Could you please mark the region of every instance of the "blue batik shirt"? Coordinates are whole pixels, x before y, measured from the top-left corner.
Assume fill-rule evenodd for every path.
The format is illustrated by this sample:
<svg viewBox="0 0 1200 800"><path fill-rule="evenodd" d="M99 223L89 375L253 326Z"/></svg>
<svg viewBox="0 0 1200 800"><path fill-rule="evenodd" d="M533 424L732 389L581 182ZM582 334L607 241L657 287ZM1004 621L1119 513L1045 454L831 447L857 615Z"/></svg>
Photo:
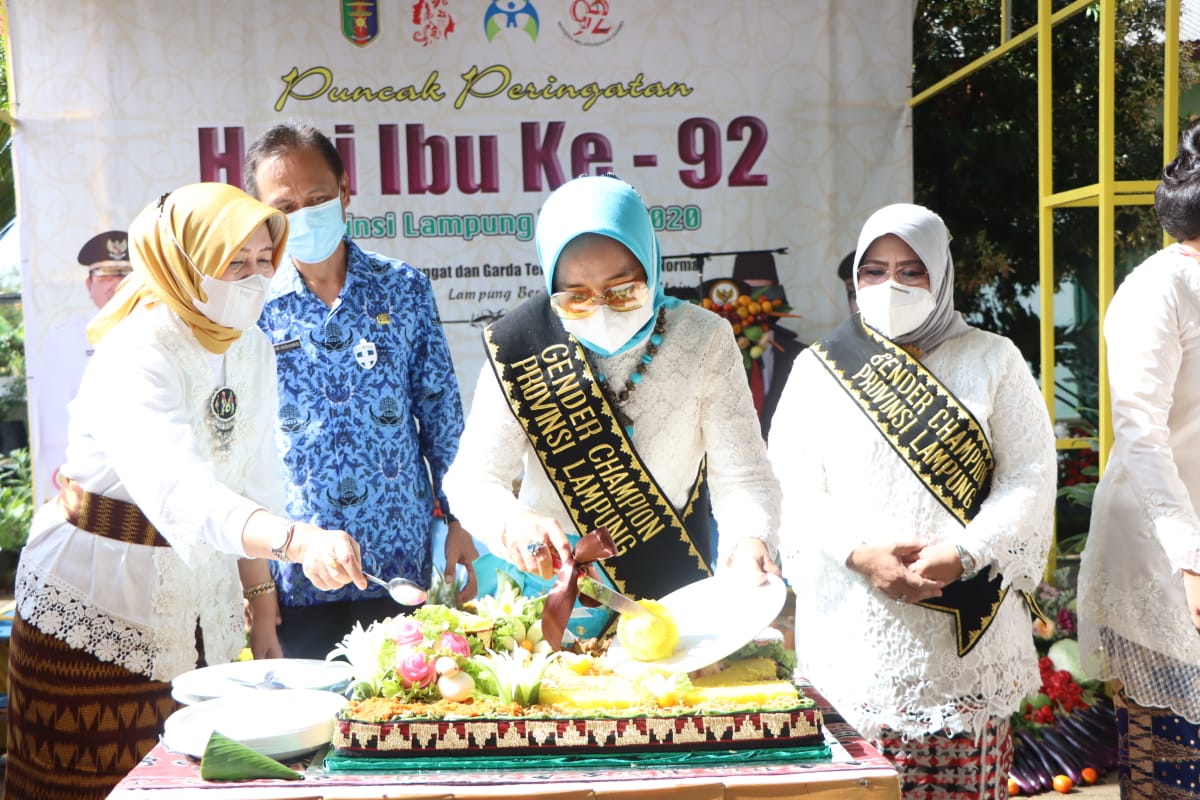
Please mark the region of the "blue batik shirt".
<svg viewBox="0 0 1200 800"><path fill-rule="evenodd" d="M432 567L431 524L435 501L447 508L440 484L454 457L463 426L461 401L448 347L428 277L407 264L365 251L346 239L348 264L344 286L332 307L327 307L306 285L290 259L285 259L272 283L271 296L258 323L275 345L278 364L279 409L278 444L287 473L287 511L289 518L349 532L363 547L364 566L387 578L398 575L428 586ZM365 592L351 585L327 593L314 587L297 564L272 564L281 604L290 607L382 596L386 591L373 585Z"/></svg>

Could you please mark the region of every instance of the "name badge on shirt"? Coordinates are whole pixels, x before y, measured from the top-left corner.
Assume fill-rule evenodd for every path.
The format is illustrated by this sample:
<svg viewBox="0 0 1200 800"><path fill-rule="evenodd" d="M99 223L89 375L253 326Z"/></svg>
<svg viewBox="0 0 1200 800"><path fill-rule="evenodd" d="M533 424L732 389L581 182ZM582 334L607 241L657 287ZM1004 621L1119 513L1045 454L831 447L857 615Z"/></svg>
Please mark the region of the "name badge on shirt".
<svg viewBox="0 0 1200 800"><path fill-rule="evenodd" d="M274 344L274 351L277 355L283 353L300 348L301 343L299 338L295 338Z"/></svg>

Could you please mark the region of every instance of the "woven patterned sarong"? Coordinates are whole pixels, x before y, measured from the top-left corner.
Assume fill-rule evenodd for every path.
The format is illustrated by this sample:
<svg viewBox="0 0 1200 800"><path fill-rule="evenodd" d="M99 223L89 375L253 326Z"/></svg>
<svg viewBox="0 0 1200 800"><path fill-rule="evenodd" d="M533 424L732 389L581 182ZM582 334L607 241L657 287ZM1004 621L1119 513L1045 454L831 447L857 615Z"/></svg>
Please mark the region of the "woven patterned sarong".
<svg viewBox="0 0 1200 800"><path fill-rule="evenodd" d="M1003 800L1008 797L1007 780L1013 757L1009 722L1006 718L992 720L978 739L966 734L953 735L931 734L920 738L907 740L886 729L878 747L900 772L904 800Z"/></svg>
<svg viewBox="0 0 1200 800"><path fill-rule="evenodd" d="M1122 800L1184 800L1188 798L1200 798L1200 727L1166 709L1141 706L1131 700L1120 691L1113 697L1117 718L1118 748L1118 774Z"/></svg>
<svg viewBox="0 0 1200 800"><path fill-rule="evenodd" d="M170 684L156 681L100 660L26 624L18 615L14 621L10 643L8 756L4 787L5 800L88 800L105 798L117 783L156 744L166 718L178 707L170 695Z"/></svg>

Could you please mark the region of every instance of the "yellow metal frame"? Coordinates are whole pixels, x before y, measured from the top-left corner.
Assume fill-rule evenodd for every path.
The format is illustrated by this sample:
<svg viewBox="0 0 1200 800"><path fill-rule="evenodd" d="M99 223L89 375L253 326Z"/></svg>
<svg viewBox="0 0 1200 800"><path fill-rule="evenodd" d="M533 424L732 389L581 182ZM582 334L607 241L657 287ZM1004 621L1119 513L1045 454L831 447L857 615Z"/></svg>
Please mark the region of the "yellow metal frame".
<svg viewBox="0 0 1200 800"><path fill-rule="evenodd" d="M910 108L918 105L1013 50L1031 41L1037 43L1038 175L1039 209L1040 359L1043 397L1052 420L1055 414L1054 377L1055 368L1053 291L1054 279L1053 213L1058 208L1096 207L1099 215L1098 304L1100 330L1115 287L1115 209L1119 206L1152 205L1158 180L1115 181L1115 78L1116 0L1078 0L1053 13L1051 0L1038 0L1038 23L1014 36L1009 35L1010 0L1000 0L1001 44L913 97L909 102ZM1052 175L1053 155L1052 28L1093 5L1099 5L1099 58L1098 183L1055 192ZM1178 135L1179 93L1179 36L1181 0L1166 0L1164 32L1163 165L1174 157ZM1105 341L1100 335L1098 357L1099 413L1098 446L1101 472L1106 464L1113 438ZM1058 449L1077 449L1098 444L1088 438L1059 438Z"/></svg>

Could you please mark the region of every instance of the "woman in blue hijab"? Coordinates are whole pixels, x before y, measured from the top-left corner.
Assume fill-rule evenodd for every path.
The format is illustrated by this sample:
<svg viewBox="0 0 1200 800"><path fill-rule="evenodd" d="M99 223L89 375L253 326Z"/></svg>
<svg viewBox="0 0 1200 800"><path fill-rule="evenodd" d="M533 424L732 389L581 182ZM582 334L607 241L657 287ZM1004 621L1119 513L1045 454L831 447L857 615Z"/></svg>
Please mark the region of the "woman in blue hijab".
<svg viewBox="0 0 1200 800"><path fill-rule="evenodd" d="M445 478L446 492L466 529L522 570L548 578L558 564L570 559L573 539L599 526L609 529L617 552L598 566L634 596L658 597L710 573L712 565L775 574L774 543L780 504L779 487L769 466L737 345L728 322L706 310L664 295L659 245L646 206L631 186L608 175L574 179L550 194L539 215L535 240L548 291L526 301L484 332L490 362L483 367L456 460ZM722 535L714 548L705 492Z"/></svg>

